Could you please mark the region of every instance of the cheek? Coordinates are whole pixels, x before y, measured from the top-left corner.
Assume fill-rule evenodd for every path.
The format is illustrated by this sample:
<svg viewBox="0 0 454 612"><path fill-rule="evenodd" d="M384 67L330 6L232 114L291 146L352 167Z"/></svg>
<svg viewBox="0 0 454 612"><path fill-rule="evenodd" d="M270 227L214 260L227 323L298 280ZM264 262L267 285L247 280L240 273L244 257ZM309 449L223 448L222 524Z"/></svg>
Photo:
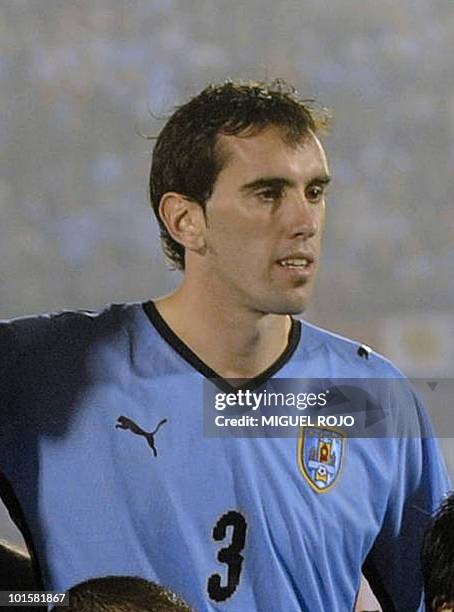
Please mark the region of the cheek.
<svg viewBox="0 0 454 612"><path fill-rule="evenodd" d="M264 241L264 234L263 227L255 220L239 215L225 213L221 215L213 215L208 221L207 241L216 251L220 250L234 253L239 259L244 252L252 253L257 250Z"/></svg>
<svg viewBox="0 0 454 612"><path fill-rule="evenodd" d="M223 209L211 210L207 218L208 222L207 229L207 246L217 261L216 265L227 268L236 276L241 275L247 280L257 276L262 277L269 274L269 263L275 251L276 231L276 222L271 219L269 214L259 211L247 213L232 206L228 211L225 207Z"/></svg>
<svg viewBox="0 0 454 612"><path fill-rule="evenodd" d="M326 210L326 206L325 201L323 201L321 209L320 222L320 233L323 233L325 225Z"/></svg>
<svg viewBox="0 0 454 612"><path fill-rule="evenodd" d="M225 274L230 270L236 270L241 267L241 254L243 250L244 237L241 232L241 228L232 227L224 220L219 223L213 223L208 229L206 236L208 251L207 253L209 258L207 264L211 259L211 263L221 274Z"/></svg>

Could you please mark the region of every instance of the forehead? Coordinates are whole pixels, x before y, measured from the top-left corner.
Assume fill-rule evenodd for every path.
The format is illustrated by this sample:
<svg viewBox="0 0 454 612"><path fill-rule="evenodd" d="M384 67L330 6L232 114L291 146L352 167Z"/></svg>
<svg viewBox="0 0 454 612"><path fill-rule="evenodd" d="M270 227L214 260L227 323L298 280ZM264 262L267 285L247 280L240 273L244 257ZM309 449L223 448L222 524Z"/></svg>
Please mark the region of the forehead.
<svg viewBox="0 0 454 612"><path fill-rule="evenodd" d="M312 175L329 174L328 165L325 152L320 142L313 132L308 132L301 141L291 144L285 142L279 130L273 127L269 127L252 136L219 136L218 145L221 155L225 161L221 174L244 176L277 175L306 178Z"/></svg>

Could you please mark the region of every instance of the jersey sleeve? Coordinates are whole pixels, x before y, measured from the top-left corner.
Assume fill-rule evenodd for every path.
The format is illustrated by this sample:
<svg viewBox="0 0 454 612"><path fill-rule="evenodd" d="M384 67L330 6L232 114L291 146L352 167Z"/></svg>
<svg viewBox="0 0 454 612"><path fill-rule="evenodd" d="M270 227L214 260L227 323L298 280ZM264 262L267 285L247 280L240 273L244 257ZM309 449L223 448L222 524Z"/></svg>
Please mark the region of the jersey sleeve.
<svg viewBox="0 0 454 612"><path fill-rule="evenodd" d="M394 407L398 413L403 414L409 425L406 436L404 425L401 437L385 440L394 456L395 470L393 487L389 497L387 509L381 530L364 565L364 572L383 608L387 612L404 610L408 612L424 610L423 583L420 560L423 536L431 517L445 496L449 493L451 486L444 460L425 410L418 397L409 388L405 406L400 396L399 405ZM414 431L417 422L418 432Z"/></svg>
<svg viewBox="0 0 454 612"><path fill-rule="evenodd" d="M44 436L57 434L64 430L66 415L65 406L69 406L80 385L80 381L75 378L82 368L79 364L82 351L78 350L79 339L84 337L84 328L80 323L75 327L73 315L64 313L60 315L40 315L0 322L0 472L10 480L14 480L29 466L36 464L38 457L38 440Z"/></svg>
<svg viewBox="0 0 454 612"><path fill-rule="evenodd" d="M2 321L0 324L0 472L6 468L6 464L11 457L11 453L14 443L12 439L12 434L13 430L12 423L14 416L11 411L14 392L17 383L16 379L17 365L20 358L21 348L20 334L17 333L17 328L9 322Z"/></svg>

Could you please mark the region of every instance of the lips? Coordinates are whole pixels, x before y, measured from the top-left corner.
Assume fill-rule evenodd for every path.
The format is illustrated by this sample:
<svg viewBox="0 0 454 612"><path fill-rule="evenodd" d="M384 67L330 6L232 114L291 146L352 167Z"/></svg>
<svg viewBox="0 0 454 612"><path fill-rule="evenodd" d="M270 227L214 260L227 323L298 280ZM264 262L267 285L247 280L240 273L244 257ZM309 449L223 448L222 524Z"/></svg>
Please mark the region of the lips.
<svg viewBox="0 0 454 612"><path fill-rule="evenodd" d="M277 264L284 268L294 270L308 270L313 267L314 261L314 257L312 253L308 252L304 252L295 252L277 260Z"/></svg>

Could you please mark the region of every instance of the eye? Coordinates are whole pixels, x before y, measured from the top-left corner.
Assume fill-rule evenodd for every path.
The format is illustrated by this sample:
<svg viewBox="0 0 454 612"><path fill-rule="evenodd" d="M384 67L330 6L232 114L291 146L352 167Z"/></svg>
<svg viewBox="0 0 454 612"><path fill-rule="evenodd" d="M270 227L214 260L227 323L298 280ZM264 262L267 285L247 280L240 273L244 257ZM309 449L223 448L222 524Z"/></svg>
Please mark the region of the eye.
<svg viewBox="0 0 454 612"><path fill-rule="evenodd" d="M263 201L268 202L275 202L281 200L283 196L283 192L282 188L269 188L262 191L258 192L257 196Z"/></svg>
<svg viewBox="0 0 454 612"><path fill-rule="evenodd" d="M309 201L313 203L317 203L323 199L324 193L324 187L320 185L313 185L308 187L306 191L306 196Z"/></svg>

